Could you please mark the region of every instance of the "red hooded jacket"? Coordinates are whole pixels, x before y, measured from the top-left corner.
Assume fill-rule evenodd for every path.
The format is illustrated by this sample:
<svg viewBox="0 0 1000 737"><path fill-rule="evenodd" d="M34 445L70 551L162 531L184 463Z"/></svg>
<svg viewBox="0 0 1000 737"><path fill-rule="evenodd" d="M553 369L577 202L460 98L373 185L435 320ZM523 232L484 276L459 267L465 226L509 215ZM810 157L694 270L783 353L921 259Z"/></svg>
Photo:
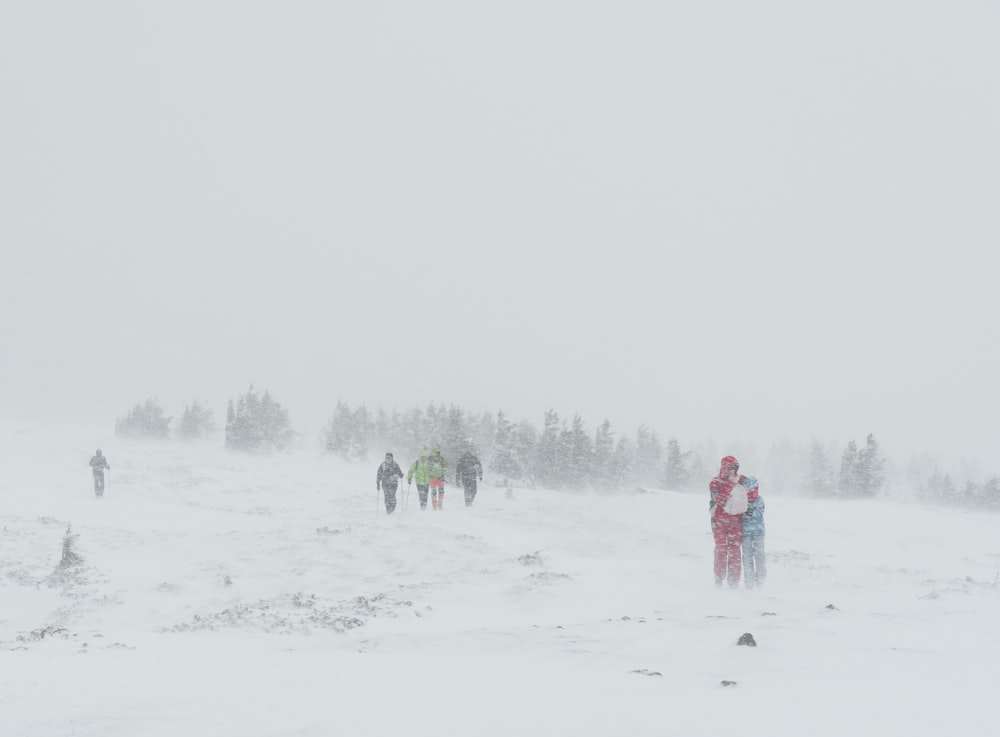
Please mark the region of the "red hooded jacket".
<svg viewBox="0 0 1000 737"><path fill-rule="evenodd" d="M709 487L713 509L713 514L726 514L722 510L732 493L734 482L729 479L729 469L734 466L738 469L740 463L734 456L726 456L721 461L719 474L711 480ZM742 481L746 477L740 475L738 481Z"/></svg>

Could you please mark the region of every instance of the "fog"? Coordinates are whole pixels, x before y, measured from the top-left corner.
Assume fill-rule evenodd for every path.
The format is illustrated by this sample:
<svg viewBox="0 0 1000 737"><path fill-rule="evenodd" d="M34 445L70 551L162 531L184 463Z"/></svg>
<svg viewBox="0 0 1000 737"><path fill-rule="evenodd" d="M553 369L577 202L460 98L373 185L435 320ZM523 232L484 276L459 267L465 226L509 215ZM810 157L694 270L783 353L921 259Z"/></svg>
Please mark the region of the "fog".
<svg viewBox="0 0 1000 737"><path fill-rule="evenodd" d="M0 409L5 416L108 418L152 395L173 415L191 399L208 400L217 410L250 385L269 388L302 426L322 423L338 399L388 408L442 402L538 420L547 407L628 428L643 422L684 442L843 441L874 432L888 451L978 457L990 468L998 434L993 416L1000 353L994 329L1000 185L998 8L981 3L711 4L516 2L490 7L464 3L6 3L0 9L0 245L2 249Z"/></svg>

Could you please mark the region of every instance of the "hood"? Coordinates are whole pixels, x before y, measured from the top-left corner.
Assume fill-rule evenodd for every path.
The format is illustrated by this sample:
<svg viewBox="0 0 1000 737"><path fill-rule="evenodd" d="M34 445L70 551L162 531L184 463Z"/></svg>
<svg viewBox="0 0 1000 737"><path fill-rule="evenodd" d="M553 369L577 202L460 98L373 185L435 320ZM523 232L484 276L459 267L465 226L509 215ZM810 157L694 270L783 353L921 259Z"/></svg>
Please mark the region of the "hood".
<svg viewBox="0 0 1000 737"><path fill-rule="evenodd" d="M733 456L729 455L721 459L719 476L726 476L730 467L732 466L736 466L738 471L739 464L738 460Z"/></svg>
<svg viewBox="0 0 1000 737"><path fill-rule="evenodd" d="M758 498L759 494L758 486L758 482L755 477L749 476L751 477L746 477L740 482L748 489L748 499L752 501Z"/></svg>

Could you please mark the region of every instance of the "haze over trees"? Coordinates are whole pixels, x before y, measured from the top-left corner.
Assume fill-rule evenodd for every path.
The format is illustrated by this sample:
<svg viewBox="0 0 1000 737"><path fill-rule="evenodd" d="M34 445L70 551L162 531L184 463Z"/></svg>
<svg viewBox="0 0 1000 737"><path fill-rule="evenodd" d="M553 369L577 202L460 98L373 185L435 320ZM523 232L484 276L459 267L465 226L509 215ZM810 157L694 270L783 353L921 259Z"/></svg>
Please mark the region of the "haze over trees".
<svg viewBox="0 0 1000 737"><path fill-rule="evenodd" d="M591 430L579 413L565 418L552 408L544 412L540 427L526 419L513 420L506 412L473 412L452 404L387 410L338 401L320 434L322 451L346 459L366 462L392 451L402 463L415 458L421 450L437 446L453 465L465 449L474 449L494 482L539 488L617 492L648 488L663 488L678 491L703 491L721 457L713 441L685 449L674 435L664 441L658 431L644 424L631 433L617 430L607 418ZM754 467L767 469L762 488L829 499L860 499L877 497L902 479L898 470L891 474L877 438L870 432L862 445L850 439L837 455L814 439L806 448L789 442L773 447L764 457L749 448L726 449L749 461L742 471L761 474ZM264 454L285 450L303 439L292 427L288 411L268 392L252 388L228 403L224 437L225 448L237 451ZM910 499L1000 510L1000 477L977 478L970 469L957 476L924 459L901 480ZM157 400L151 398L137 404L115 422L115 434L120 437L160 439L171 438L171 421ZM210 440L217 435L210 407L195 400L184 408L173 434L179 440Z"/></svg>
<svg viewBox="0 0 1000 737"><path fill-rule="evenodd" d="M171 418L165 416L162 408L156 399L149 398L142 403L138 403L123 416L116 420L115 429L116 436L161 439L169 437L169 427Z"/></svg>
<svg viewBox="0 0 1000 737"><path fill-rule="evenodd" d="M251 384L247 392L239 396L235 403L229 399L225 432L225 446L231 449L259 453L267 453L286 449L295 435L290 425L288 411L273 398L267 389L262 393L256 392Z"/></svg>
<svg viewBox="0 0 1000 737"><path fill-rule="evenodd" d="M211 436L216 429L212 417L212 411L195 400L189 405L184 408L177 430L178 438L189 440L201 439Z"/></svg>

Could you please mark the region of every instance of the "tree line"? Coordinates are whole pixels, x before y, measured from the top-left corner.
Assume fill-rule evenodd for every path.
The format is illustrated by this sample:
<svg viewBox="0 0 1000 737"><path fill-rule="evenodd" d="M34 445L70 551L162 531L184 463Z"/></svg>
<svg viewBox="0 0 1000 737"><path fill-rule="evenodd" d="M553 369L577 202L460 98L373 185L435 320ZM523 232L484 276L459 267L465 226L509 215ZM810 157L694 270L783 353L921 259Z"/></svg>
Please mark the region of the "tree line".
<svg viewBox="0 0 1000 737"><path fill-rule="evenodd" d="M117 418L115 424L115 435L121 437L132 437L162 439L171 437L170 426L173 418L166 415L158 400L150 398L132 407L123 417ZM215 425L212 419L212 411L194 400L190 405L185 406L175 434L179 439L197 439L210 436L215 431Z"/></svg>
<svg viewBox="0 0 1000 737"><path fill-rule="evenodd" d="M634 434L617 436L607 419L591 435L579 414L566 421L553 410L546 411L541 429L527 420L513 421L503 412L469 412L460 407L433 404L404 411L369 410L365 403L353 408L340 401L322 433L325 451L347 458L366 459L371 447L394 452L400 458L414 458L422 450L437 445L447 459L456 459L467 449L474 450L498 481L550 488L592 488L614 490L628 487L669 485L673 488L687 489L693 477L691 453L683 453L674 437L664 444L656 432L643 425Z"/></svg>
<svg viewBox="0 0 1000 737"><path fill-rule="evenodd" d="M839 470L835 472L832 463L823 448L818 442L814 442L811 451L809 469L804 480L806 489L814 496L825 497L860 498L875 496L883 487L885 483L884 469L886 461L882 456L877 440L873 434L868 434L864 447L859 448L854 440L849 441L841 456Z"/></svg>
<svg viewBox="0 0 1000 737"><path fill-rule="evenodd" d="M225 430L225 447L259 454L287 449L296 434L291 428L288 411L273 398L269 391L259 392L251 385L247 392L228 402ZM172 417L168 417L157 399L149 398L137 404L115 421L115 436L166 440L171 437L184 440L204 439L213 436L217 428L211 409L196 401L185 406L175 432L171 431Z"/></svg>
<svg viewBox="0 0 1000 737"><path fill-rule="evenodd" d="M552 409L545 412L540 428L527 419L513 420L505 412L470 412L458 406L433 404L404 410L369 409L365 403L353 407L339 401L322 431L323 451L348 459L367 460L373 448L375 457L389 449L402 459L414 458L421 450L437 445L446 458L457 459L465 449L473 449L498 482L552 488L616 490L655 486L684 491L701 489L714 473L713 464L695 449L684 450L675 436L664 441L657 431L643 424L633 433L619 433L606 418L591 433L579 413L565 419ZM267 390L260 392L253 388L228 402L225 429L225 448L255 453L283 451L296 439L287 411ZM873 496L882 484L877 445L872 436L860 452L852 442L845 451L839 482L818 450L813 491L816 495ZM116 421L116 435L159 438L170 438L170 421L156 399L147 399ZM175 434L180 439L208 438L216 431L211 411L196 401L185 407Z"/></svg>
<svg viewBox="0 0 1000 737"><path fill-rule="evenodd" d="M607 491L652 487L683 491L701 491L717 470L711 449L682 448L676 436L664 440L657 431L643 424L632 433L620 432L606 418L591 432L580 414L565 418L552 409L545 412L539 426L526 419L515 420L503 412L470 412L458 406L437 404L392 411L338 401L320 434L323 451L346 459L367 460L390 450L403 461L417 457L420 451L435 446L453 463L467 448L475 451L496 482L555 489L593 489ZM788 448L781 460L781 469L798 468L785 482L812 496L830 498L870 498L878 495L886 486L886 463L875 435L869 434L862 445L850 440L836 460L815 440L810 449ZM234 451L269 453L287 449L301 437L292 428L288 411L267 391L250 389L228 401L224 435L225 447ZM175 431L157 400L147 399L116 420L116 435L128 437L195 439L212 437L217 431L210 409L196 401L184 407ZM958 481L936 469L915 484L917 499L1000 509L1000 478L993 477L984 482Z"/></svg>
<svg viewBox="0 0 1000 737"><path fill-rule="evenodd" d="M984 509L1000 510L1000 477L994 475L981 482L967 480L963 483L956 482L949 473L943 473L936 467L927 481L919 486L917 491L919 500L930 502Z"/></svg>

